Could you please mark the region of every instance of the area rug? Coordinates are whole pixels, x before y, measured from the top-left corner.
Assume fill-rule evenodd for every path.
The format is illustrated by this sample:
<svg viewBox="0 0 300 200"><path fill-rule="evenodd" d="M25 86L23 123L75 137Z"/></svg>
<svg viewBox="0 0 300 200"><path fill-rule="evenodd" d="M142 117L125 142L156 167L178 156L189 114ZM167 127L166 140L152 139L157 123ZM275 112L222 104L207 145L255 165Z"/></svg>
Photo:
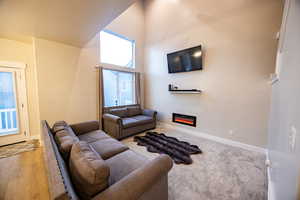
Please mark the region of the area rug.
<svg viewBox="0 0 300 200"><path fill-rule="evenodd" d="M37 140L32 140L24 142L8 145L0 147L0 159L16 155L23 152L32 151L39 147L39 141Z"/></svg>
<svg viewBox="0 0 300 200"><path fill-rule="evenodd" d="M202 152L198 146L189 144L188 142L180 141L177 138L173 137L166 136L166 135L162 133L152 132L147 132L145 136L135 136L133 141L137 142L137 144L142 146L146 146L148 151L151 152L155 153L166 154L170 156L174 161L177 164L190 164L193 162L190 156L192 154L197 154L202 153Z"/></svg>

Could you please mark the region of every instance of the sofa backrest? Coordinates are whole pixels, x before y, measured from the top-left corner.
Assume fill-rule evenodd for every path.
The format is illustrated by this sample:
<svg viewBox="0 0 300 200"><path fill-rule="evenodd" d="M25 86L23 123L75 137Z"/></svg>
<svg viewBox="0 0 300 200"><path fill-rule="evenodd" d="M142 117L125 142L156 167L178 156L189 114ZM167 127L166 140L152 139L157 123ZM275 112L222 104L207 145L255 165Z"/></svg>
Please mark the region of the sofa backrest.
<svg viewBox="0 0 300 200"><path fill-rule="evenodd" d="M70 199L75 200L79 200L79 199L75 191L73 186L69 175L67 166L60 153L57 146L52 133L48 124L44 119L41 123L42 123L42 143L43 147L44 157L48 179L50 199L61 200L68 200Z"/></svg>
<svg viewBox="0 0 300 200"><path fill-rule="evenodd" d="M107 113L118 116L122 118L126 117L130 117L141 114L142 113L141 106L137 104L137 105L118 106L114 107L108 107L104 108L103 113Z"/></svg>

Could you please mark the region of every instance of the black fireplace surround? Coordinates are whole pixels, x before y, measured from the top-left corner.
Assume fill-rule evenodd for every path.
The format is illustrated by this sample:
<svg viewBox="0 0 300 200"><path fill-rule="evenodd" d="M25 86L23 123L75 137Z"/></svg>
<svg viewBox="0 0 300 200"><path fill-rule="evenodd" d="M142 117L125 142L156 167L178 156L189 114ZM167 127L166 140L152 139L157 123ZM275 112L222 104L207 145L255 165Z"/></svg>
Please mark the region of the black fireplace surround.
<svg viewBox="0 0 300 200"><path fill-rule="evenodd" d="M191 126L196 127L196 116L185 115L183 114L173 113L172 116L172 121L175 123L177 123Z"/></svg>

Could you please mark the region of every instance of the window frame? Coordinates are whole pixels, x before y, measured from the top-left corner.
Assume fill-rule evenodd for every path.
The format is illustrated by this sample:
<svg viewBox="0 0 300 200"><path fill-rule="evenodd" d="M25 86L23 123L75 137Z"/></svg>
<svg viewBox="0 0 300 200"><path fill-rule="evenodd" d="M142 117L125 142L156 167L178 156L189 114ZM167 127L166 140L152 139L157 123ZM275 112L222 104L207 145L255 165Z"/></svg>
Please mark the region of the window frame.
<svg viewBox="0 0 300 200"><path fill-rule="evenodd" d="M123 73L127 73L132 74L133 78L132 83L133 81L133 86L132 88L133 92L132 96L133 100L133 102L132 104L124 105L106 106L105 103L105 97L104 98L104 103L103 107L106 108L114 108L126 106L132 106L137 105L136 98L136 80L135 72L133 71L120 70L118 69L106 68L104 67L102 71L103 83L103 95L105 96L105 90L104 74L104 70L108 70ZM119 97L119 77L117 83L118 99Z"/></svg>
<svg viewBox="0 0 300 200"><path fill-rule="evenodd" d="M135 71L136 67L136 47L136 41L128 38L120 34L119 34L107 29L103 29L99 34L100 46L100 53L99 57L100 63L103 67L109 68L115 70L125 71L129 71L130 72ZM118 65L113 64L109 63L102 62L101 59L101 32L104 32L113 35L117 37L128 41L131 42L132 46L132 66L130 67Z"/></svg>

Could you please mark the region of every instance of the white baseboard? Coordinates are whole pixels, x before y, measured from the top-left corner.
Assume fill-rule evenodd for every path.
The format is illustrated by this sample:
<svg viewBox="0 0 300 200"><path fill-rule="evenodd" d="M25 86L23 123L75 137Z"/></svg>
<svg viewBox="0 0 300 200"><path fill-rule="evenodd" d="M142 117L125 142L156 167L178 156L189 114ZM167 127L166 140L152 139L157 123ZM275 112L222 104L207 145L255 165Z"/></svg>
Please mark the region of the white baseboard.
<svg viewBox="0 0 300 200"><path fill-rule="evenodd" d="M177 130L181 132L186 132L196 136L211 140L217 142L244 149L261 153L265 154L266 153L266 149L259 147L235 141L228 139L223 138L215 136L205 133L203 133L197 130L192 130L188 128L182 127L181 125L165 123L166 122L159 122L158 124L158 128L165 128L170 129Z"/></svg>
<svg viewBox="0 0 300 200"><path fill-rule="evenodd" d="M40 136L39 135L35 135L33 136L29 136L27 140L40 140Z"/></svg>

